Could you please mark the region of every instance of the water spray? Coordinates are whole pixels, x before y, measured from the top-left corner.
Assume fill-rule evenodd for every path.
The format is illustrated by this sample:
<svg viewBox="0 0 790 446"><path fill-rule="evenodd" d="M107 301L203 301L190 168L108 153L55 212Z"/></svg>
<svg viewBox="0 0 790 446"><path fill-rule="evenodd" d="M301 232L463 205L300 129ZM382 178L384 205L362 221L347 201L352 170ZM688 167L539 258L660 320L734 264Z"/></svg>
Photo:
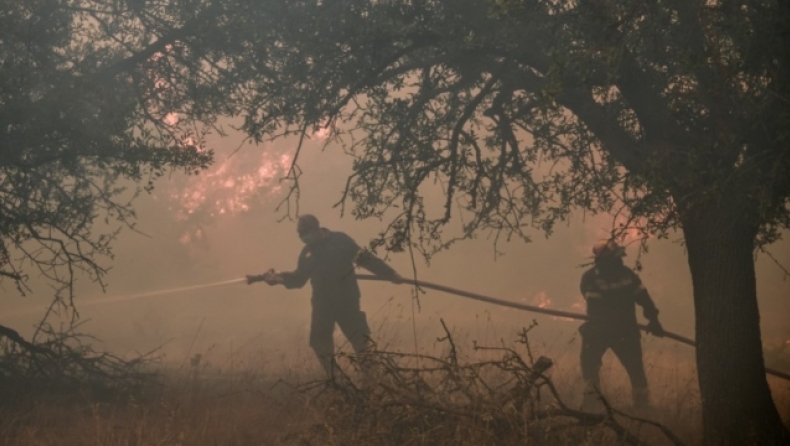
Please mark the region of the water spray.
<svg viewBox="0 0 790 446"><path fill-rule="evenodd" d="M79 307L87 307L111 303L116 303L142 299L177 293L222 286L246 282L246 277L204 284L180 287L135 294L110 297L108 298L98 299L79 302ZM41 308L28 308L22 310L0 314L0 318L7 317L15 317L40 312Z"/></svg>
<svg viewBox="0 0 790 446"><path fill-rule="evenodd" d="M90 301L85 302L81 304L83 306L109 303L113 303L146 298L155 297L168 294L179 293L201 289L216 287L239 283L246 282L246 278L237 278L213 283L188 286L148 292L124 296L113 297L109 298Z"/></svg>

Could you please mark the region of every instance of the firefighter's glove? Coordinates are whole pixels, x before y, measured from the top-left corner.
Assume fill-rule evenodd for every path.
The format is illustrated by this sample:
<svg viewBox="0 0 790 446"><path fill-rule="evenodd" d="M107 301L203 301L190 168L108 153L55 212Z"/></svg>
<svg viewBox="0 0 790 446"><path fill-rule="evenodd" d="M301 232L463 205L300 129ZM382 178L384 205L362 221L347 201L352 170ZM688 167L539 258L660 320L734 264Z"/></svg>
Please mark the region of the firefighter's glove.
<svg viewBox="0 0 790 446"><path fill-rule="evenodd" d="M656 317L655 319L650 320L646 327L646 331L654 336L659 337L664 337L666 333L660 323Z"/></svg>
<svg viewBox="0 0 790 446"><path fill-rule="evenodd" d="M284 280L281 274L277 273L274 269L269 269L266 273L259 275L246 275L247 285L257 282L263 281L270 285L283 284Z"/></svg>
<svg viewBox="0 0 790 446"><path fill-rule="evenodd" d="M261 280L262 280L271 286L285 283L284 282L284 278L282 274L278 273L273 269L271 269L261 276Z"/></svg>

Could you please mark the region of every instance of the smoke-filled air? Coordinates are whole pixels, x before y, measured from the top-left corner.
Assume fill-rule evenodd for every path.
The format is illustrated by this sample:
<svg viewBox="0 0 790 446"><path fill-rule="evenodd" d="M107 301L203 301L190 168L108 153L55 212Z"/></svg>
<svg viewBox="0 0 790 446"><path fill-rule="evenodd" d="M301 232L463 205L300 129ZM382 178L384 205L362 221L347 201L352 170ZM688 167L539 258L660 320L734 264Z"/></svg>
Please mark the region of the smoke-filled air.
<svg viewBox="0 0 790 446"><path fill-rule="evenodd" d="M514 444L777 445L790 441L790 160L787 149L790 108L789 8L782 2L690 2L490 0L380 1L26 1L0 1L0 317L0 445L199 445L509 445Z"/></svg>
<svg viewBox="0 0 790 446"><path fill-rule="evenodd" d="M294 270L303 245L296 231L296 209L283 210L289 184L282 181L290 168L297 140L263 144L244 143L241 135L212 136L208 144L216 150L215 165L195 176L173 175L158 181L150 196L142 196L135 205L138 214L136 231L124 230L114 246L105 292L88 278L78 279L74 302L86 331L98 337L104 348L121 353L138 353L156 349L176 364L199 352L220 362L230 361L231 355L251 354L270 367L312 367L309 349L310 291L246 285L239 279L271 269ZM402 275L534 306L584 313L586 304L578 286L583 272L593 263L593 243L610 236L614 219L607 215L591 216L578 213L548 238L536 231L531 242L495 240L495 234L481 233L476 239L463 241L426 262L419 254L399 253L386 255L388 263ZM569 357L564 365L570 374L576 367L579 322L478 302L438 291L417 292L408 285L362 282L362 306L377 334L377 342L413 350L415 343L431 349L442 332L440 317L466 341L497 344L511 338L534 320L540 324L533 332L536 347L550 355L560 353ZM301 180L298 212L316 215L324 227L348 233L362 246L377 238L387 220L358 221L337 206L353 161L336 148L324 148L320 135L314 135L300 153ZM649 240L649 252L639 258L643 269L639 274L657 306L667 329L693 338L694 314L691 283L681 235L675 233L666 240ZM787 316L790 312L790 285L782 268L790 264L790 249L781 241L768 250L772 257L757 254L758 288L764 344L767 349L780 349L790 338ZM3 323L18 327L20 334L30 334L51 300L44 281L30 281L35 292L20 298L7 289ZM673 342L647 337L645 348L658 355L649 368L674 368L679 357L689 361L693 350ZM636 266L639 243L626 237L626 265Z"/></svg>

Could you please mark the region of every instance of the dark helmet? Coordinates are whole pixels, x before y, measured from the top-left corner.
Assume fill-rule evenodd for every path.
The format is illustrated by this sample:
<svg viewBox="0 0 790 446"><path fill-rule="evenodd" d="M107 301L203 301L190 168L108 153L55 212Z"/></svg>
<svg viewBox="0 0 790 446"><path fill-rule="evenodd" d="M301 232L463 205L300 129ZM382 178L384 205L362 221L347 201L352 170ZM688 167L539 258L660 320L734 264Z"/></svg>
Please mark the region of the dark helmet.
<svg viewBox="0 0 790 446"><path fill-rule="evenodd" d="M594 244L592 250L595 260L610 257L621 257L625 256L625 249L612 239L601 239Z"/></svg>
<svg viewBox="0 0 790 446"><path fill-rule="evenodd" d="M312 232L317 230L320 228L320 224L318 220L314 215L308 214L304 214L299 217L297 221L297 230L300 234L304 234Z"/></svg>

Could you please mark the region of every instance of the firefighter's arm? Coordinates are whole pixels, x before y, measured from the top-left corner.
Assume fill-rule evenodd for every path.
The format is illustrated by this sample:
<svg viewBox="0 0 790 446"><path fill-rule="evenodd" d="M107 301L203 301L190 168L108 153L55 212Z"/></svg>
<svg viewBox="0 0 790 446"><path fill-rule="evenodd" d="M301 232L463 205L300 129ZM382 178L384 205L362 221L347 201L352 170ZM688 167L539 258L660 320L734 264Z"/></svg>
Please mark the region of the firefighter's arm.
<svg viewBox="0 0 790 446"><path fill-rule="evenodd" d="M359 248L355 257L354 263L359 266L364 268L378 276L385 278L396 284L402 283L404 279L391 267L381 259L377 257L366 248Z"/></svg>
<svg viewBox="0 0 790 446"><path fill-rule="evenodd" d="M246 275L247 283L250 284L263 281L271 286L276 285L283 285L287 288L302 288L309 278L308 263L306 260L306 251L303 250L299 258L296 270L289 272L278 272L273 269L268 270L266 273L258 275Z"/></svg>
<svg viewBox="0 0 790 446"><path fill-rule="evenodd" d="M665 332L658 318L659 311L655 305L646 288L636 276L635 299L636 303L643 308L643 315L648 321L647 328L647 332L658 337L663 337Z"/></svg>
<svg viewBox="0 0 790 446"><path fill-rule="evenodd" d="M292 272L286 272L280 273L282 277L282 284L288 289L301 288L308 282L309 276L302 271L296 270Z"/></svg>
<svg viewBox="0 0 790 446"><path fill-rule="evenodd" d="M310 276L308 256L309 256L309 251L306 247L300 254L296 270L289 272L284 272L280 273L282 280L282 284L288 289L301 288L306 284Z"/></svg>

